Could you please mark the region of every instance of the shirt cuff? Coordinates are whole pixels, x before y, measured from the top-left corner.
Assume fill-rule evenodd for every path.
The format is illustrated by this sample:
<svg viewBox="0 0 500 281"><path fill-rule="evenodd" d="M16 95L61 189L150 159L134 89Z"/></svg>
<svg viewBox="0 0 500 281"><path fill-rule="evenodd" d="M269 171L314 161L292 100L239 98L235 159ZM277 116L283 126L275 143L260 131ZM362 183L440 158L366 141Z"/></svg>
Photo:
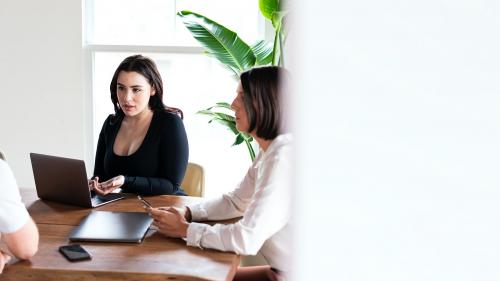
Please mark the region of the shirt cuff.
<svg viewBox="0 0 500 281"><path fill-rule="evenodd" d="M191 213L191 217L192 221L199 221L206 220L208 216L207 211L200 205L202 204L197 204L190 206L188 204L188 208L189 208Z"/></svg>
<svg viewBox="0 0 500 281"><path fill-rule="evenodd" d="M201 244L201 240L204 232L208 225L199 223L191 222L193 223L190 223L187 230L187 234L186 241L188 246L192 246L202 248Z"/></svg>

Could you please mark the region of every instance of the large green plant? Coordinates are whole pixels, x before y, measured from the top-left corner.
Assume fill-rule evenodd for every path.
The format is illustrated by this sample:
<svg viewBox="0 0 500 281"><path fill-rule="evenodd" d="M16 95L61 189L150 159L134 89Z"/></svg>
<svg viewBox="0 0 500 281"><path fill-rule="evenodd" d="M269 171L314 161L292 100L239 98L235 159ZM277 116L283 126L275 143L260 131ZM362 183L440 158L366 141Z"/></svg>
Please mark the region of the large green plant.
<svg viewBox="0 0 500 281"><path fill-rule="evenodd" d="M275 31L275 37L273 43L266 42L265 40L260 40L250 45L240 38L237 33L214 21L200 14L185 10L177 13L194 38L204 47L207 54L215 58L233 72L234 75L237 79L241 73L255 66L264 65L283 65L283 46L285 39L285 34L283 26L283 19L286 12L280 9L280 0L259 0L259 7L262 14L265 18L271 21ZM236 129L235 119L231 110L229 102L219 102L214 105L197 113L210 116L209 123L215 122L223 125L237 136L232 146L245 143L248 149L252 162L255 157L255 152L252 145L253 138L249 135Z"/></svg>

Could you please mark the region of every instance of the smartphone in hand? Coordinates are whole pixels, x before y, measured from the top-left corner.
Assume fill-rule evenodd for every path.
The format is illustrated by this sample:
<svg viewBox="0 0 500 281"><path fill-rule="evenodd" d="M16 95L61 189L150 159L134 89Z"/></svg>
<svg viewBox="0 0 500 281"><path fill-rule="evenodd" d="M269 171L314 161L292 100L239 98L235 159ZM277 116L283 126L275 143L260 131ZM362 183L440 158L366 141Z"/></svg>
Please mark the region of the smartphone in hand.
<svg viewBox="0 0 500 281"><path fill-rule="evenodd" d="M140 195L137 196L137 197L144 205L145 206L151 208L153 208L153 206Z"/></svg>
<svg viewBox="0 0 500 281"><path fill-rule="evenodd" d="M91 259L91 256L81 245L77 244L71 244L69 245L60 246L59 248L59 252L68 259L68 260L72 262L76 261L89 260Z"/></svg>

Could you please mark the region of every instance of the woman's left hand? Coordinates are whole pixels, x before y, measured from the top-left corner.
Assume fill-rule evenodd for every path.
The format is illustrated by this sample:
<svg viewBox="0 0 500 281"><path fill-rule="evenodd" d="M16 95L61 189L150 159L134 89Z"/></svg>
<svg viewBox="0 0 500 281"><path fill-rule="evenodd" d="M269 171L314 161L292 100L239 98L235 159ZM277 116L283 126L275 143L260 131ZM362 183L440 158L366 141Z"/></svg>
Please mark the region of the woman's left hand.
<svg viewBox="0 0 500 281"><path fill-rule="evenodd" d="M123 175L120 175L101 183L99 183L97 187L94 187L94 189L98 194L102 196L107 194L110 193L123 185L125 179Z"/></svg>
<svg viewBox="0 0 500 281"><path fill-rule="evenodd" d="M150 213L154 220L153 225L157 227L159 232L169 237L184 238L187 236L187 229L189 225L184 216L183 209L175 207L171 207L167 208L148 208L148 212Z"/></svg>

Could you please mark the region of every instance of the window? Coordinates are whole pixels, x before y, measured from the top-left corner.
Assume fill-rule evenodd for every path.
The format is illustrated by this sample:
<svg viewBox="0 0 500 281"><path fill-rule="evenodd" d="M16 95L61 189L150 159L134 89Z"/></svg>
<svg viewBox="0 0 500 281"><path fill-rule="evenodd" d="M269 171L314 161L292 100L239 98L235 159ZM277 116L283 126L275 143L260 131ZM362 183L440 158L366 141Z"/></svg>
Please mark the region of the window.
<svg viewBox="0 0 500 281"><path fill-rule="evenodd" d="M208 124L208 118L195 113L199 110L204 109L220 101L231 102L234 97L237 83L229 72L218 61L203 54L203 50L193 38L176 15L177 10L190 10L204 15L238 32L245 41L252 43L263 37L264 31L264 24L258 8L258 1L252 0L241 1L225 0L200 1L192 0L171 1L155 0L134 1L130 0L106 0L97 1L87 0L85 4L85 47L89 68L87 72L92 84L91 90L92 102L92 121L94 152L102 124L106 117L114 112L110 98L109 85L115 69L124 58L130 55L140 53L153 59L159 68L165 88L164 101L166 105L181 108L184 113L184 123L188 136L190 151L190 161L201 164L206 169L206 196L211 197L233 189L245 173L251 162L245 146L230 147L234 139L232 133L217 125Z"/></svg>

